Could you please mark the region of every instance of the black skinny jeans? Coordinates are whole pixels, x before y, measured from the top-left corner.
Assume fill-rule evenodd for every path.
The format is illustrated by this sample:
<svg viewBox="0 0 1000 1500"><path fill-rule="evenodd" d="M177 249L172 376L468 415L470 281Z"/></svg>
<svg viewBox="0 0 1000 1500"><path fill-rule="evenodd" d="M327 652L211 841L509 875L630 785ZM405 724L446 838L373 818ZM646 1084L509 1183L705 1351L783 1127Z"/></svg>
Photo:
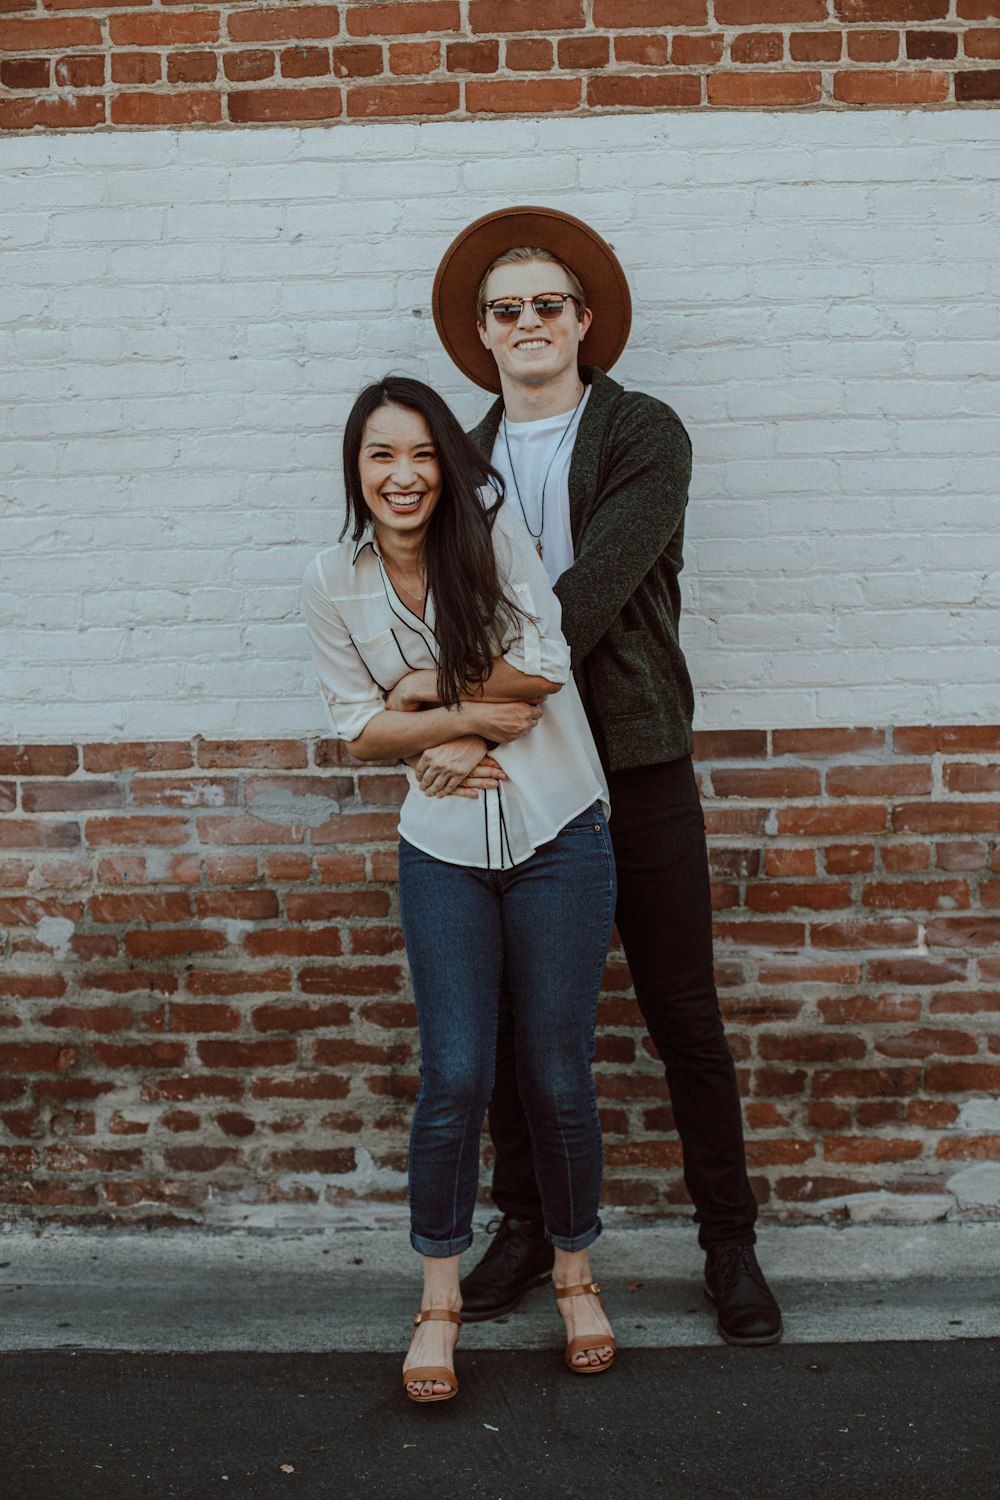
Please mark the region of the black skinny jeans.
<svg viewBox="0 0 1000 1500"><path fill-rule="evenodd" d="M612 773L609 782L612 810L610 826L618 873L617 923L645 1024L664 1065L676 1126L682 1144L685 1183L696 1210L700 1244L753 1243L757 1205L747 1177L740 1105L733 1063L722 1025L714 982L709 874L703 815L690 757L673 762ZM542 1222L543 1215L532 1162L530 1135L517 1084L512 1013L508 1002L501 1002L495 1083L489 1111L490 1131L497 1153L491 1195L502 1213Z"/></svg>

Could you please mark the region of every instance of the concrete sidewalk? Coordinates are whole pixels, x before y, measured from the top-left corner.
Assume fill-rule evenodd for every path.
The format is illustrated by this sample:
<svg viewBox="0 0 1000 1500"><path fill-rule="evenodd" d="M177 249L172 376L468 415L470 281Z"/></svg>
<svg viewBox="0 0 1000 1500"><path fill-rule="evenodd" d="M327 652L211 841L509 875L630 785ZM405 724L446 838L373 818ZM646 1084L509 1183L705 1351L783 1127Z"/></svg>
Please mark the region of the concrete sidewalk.
<svg viewBox="0 0 1000 1500"><path fill-rule="evenodd" d="M400 1212L390 1211L325 1232L121 1233L11 1231L0 1235L0 1350L24 1350L347 1352L395 1353L405 1348L419 1297L419 1271ZM784 1309L786 1344L973 1339L1000 1336L1000 1223L935 1223L907 1226L767 1226L760 1232L759 1253ZM635 1222L613 1215L592 1257L622 1347L666 1349L718 1344L713 1316L701 1290L701 1257L688 1225ZM463 1328L463 1351L557 1348L562 1327L547 1287L540 1287L504 1319ZM482 1216L473 1255L486 1246Z"/></svg>

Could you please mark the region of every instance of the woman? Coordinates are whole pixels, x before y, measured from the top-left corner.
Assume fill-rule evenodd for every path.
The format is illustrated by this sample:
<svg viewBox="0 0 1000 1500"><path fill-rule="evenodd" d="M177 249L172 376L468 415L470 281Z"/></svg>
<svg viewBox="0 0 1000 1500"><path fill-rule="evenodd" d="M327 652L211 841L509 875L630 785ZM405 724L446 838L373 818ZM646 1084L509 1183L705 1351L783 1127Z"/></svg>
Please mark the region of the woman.
<svg viewBox="0 0 1000 1500"><path fill-rule="evenodd" d="M566 1363L576 1373L601 1373L614 1359L614 1340L590 1275L588 1247L598 1237L601 1142L591 1071L597 997L612 924L615 890L603 773L574 684L557 601L524 527L502 500L502 484L435 391L411 379L390 377L360 393L344 432L344 473L352 538L319 554L304 575L304 607L321 690L336 734L360 761L418 760L400 816L400 905L421 1036L421 1085L411 1129L409 1171L412 1245L423 1257L424 1294L404 1372L406 1393L416 1401L448 1400L458 1389L452 1359L460 1322L459 1263L469 1243L478 1182L480 1133L492 1086L501 977L515 1006L518 1071L528 1109L559 1307L568 1328Z"/></svg>

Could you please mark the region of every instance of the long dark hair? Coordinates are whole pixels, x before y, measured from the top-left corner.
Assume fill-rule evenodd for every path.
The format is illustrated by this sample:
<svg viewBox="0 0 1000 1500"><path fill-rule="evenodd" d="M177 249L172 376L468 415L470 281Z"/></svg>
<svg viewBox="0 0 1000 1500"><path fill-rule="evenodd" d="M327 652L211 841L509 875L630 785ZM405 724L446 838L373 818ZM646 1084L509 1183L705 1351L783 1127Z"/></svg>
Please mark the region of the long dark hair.
<svg viewBox="0 0 1000 1500"><path fill-rule="evenodd" d="M483 686L504 635L521 613L505 594L492 545L492 528L503 497L503 480L470 440L443 399L429 386L409 377L389 375L364 389L355 401L344 431L343 461L347 508L341 539L353 523L352 540L359 541L372 519L362 491L359 460L365 426L372 413L389 404L417 412L427 423L441 469L442 491L427 530L424 552L428 590L434 597L438 695L444 705L455 706L469 686ZM497 500L485 504L478 492L486 484L495 489Z"/></svg>

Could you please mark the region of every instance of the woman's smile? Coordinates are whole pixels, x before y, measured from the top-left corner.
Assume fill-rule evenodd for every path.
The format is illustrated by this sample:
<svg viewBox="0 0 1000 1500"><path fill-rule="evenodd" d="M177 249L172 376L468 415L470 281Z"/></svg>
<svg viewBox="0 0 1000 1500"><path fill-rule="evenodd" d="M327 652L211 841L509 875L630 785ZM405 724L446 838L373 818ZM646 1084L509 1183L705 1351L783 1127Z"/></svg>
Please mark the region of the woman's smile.
<svg viewBox="0 0 1000 1500"><path fill-rule="evenodd" d="M377 531L391 531L398 536L421 537L441 496L441 470L436 448L426 421L421 414L410 409L387 404L373 411L364 428L358 467L364 499Z"/></svg>
<svg viewBox="0 0 1000 1500"><path fill-rule="evenodd" d="M400 514L409 513L417 509L424 499L427 492L407 493L384 491L382 497L395 513Z"/></svg>

